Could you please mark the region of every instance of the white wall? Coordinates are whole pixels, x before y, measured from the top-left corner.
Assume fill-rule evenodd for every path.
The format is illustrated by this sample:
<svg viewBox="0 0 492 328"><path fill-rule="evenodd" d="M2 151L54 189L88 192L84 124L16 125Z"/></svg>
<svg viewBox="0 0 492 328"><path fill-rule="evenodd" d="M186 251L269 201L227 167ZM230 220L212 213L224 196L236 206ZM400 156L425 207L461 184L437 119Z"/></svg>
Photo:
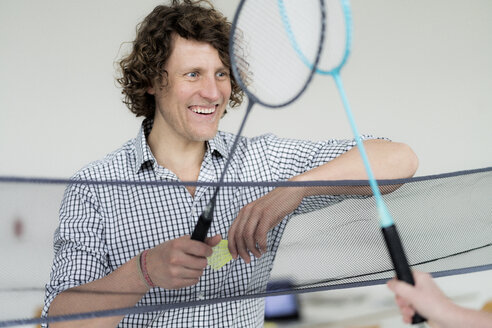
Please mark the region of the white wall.
<svg viewBox="0 0 492 328"><path fill-rule="evenodd" d="M354 35L352 55L342 73L348 96L361 132L384 136L410 144L420 157L420 167L417 175L423 175L492 166L492 134L489 126L492 121L492 19L492 2L485 0L460 1L456 0L371 1L353 0ZM68 177L88 162L100 158L137 134L140 120L134 118L121 102L121 94L114 81L114 63L124 51L123 42L133 40L136 24L160 1L150 0L132 1L128 0L82 1L50 0L38 1L16 0L1 0L0 5L0 176ZM271 131L282 136L314 139L350 137L350 131L333 82L330 78L317 76L303 97L291 107L278 111L256 107L248 121L245 134L250 136ZM229 113L220 125L222 129L235 132L245 111L240 109ZM231 18L239 1L235 0L212 1ZM51 236L53 224L46 224L46 235Z"/></svg>
<svg viewBox="0 0 492 328"><path fill-rule="evenodd" d="M490 166L492 161L492 139L489 124L492 120L492 97L488 91L492 85L492 22L490 18L492 4L489 0L463 2L458 0L412 1L355 0L353 4L354 38L352 55L342 73L348 96L361 132L382 135L410 144L420 157L419 175ZM114 81L114 63L124 50L119 45L134 38L135 25L160 1L126 1L1 0L0 5L0 175L68 177L83 165L108 153L136 134L140 122L122 105L120 92ZM256 107L246 126L246 136L272 131L282 136L318 139L351 136L333 81L326 77L318 76L298 103L281 111L274 111ZM226 116L220 127L235 132L244 112L239 110ZM222 0L214 2L232 18L238 0Z"/></svg>

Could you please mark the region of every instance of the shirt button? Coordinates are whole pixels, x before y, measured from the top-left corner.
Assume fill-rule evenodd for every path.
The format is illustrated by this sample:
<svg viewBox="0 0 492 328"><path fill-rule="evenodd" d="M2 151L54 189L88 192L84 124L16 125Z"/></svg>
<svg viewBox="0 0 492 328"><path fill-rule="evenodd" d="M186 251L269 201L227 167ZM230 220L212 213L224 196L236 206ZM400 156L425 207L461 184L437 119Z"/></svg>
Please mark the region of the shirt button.
<svg viewBox="0 0 492 328"><path fill-rule="evenodd" d="M198 290L197 293L197 300L204 300L205 298L204 292L202 290Z"/></svg>

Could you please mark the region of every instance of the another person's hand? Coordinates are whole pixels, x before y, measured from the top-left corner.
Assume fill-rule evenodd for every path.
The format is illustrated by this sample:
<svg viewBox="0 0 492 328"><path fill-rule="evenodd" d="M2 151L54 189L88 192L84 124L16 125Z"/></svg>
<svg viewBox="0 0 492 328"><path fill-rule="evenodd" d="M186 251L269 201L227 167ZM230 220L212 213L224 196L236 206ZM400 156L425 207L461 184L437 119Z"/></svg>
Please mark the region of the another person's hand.
<svg viewBox="0 0 492 328"><path fill-rule="evenodd" d="M249 252L258 258L267 251L267 235L270 230L282 221L284 217L294 211L300 204L304 196L304 188L297 188L279 187L260 198L243 207L229 229L228 238L228 244L229 250L233 258L241 257L247 263L251 262Z"/></svg>
<svg viewBox="0 0 492 328"><path fill-rule="evenodd" d="M457 306L449 299L442 292L435 283L430 274L422 272L414 271L413 274L415 282L415 287L409 284L394 278L387 283L389 288L395 293L395 298L405 323L411 323L411 320L416 311L421 315L427 318L431 325L437 327L446 327L446 323Z"/></svg>
<svg viewBox="0 0 492 328"><path fill-rule="evenodd" d="M212 255L212 247L218 244L221 240L221 235L216 235L205 240L205 243L190 239L190 236L185 236L164 242L149 250L147 254L147 270L153 283L158 286L167 289L177 289L197 284L207 264L207 257Z"/></svg>

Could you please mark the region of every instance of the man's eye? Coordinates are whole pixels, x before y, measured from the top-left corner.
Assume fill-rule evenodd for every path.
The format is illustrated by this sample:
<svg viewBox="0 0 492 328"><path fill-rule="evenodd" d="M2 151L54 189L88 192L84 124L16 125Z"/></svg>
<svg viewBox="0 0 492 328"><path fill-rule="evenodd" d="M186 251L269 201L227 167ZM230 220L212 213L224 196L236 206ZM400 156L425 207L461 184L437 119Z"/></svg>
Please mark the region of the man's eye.
<svg viewBox="0 0 492 328"><path fill-rule="evenodd" d="M228 72L219 72L218 71L217 76L223 78L228 76Z"/></svg>
<svg viewBox="0 0 492 328"><path fill-rule="evenodd" d="M191 72L186 74L188 75L186 76L193 78L197 77L198 75L198 73L196 72Z"/></svg>

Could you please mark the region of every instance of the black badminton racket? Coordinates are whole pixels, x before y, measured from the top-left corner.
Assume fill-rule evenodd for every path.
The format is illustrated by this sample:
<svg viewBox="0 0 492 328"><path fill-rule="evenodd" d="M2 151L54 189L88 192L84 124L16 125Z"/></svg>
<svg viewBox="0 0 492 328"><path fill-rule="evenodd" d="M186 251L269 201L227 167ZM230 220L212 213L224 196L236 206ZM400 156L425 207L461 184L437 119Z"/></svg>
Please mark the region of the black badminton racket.
<svg viewBox="0 0 492 328"><path fill-rule="evenodd" d="M232 24L229 47L232 71L236 80L249 99L246 111L224 167L217 187L210 201L200 216L190 239L204 241L212 222L217 197L246 122L254 104L259 104L269 108L279 108L292 103L304 92L313 76L315 68L319 60L324 38L325 10L324 2L320 0L242 0L239 5ZM303 36L301 46L303 50L304 59L300 62L297 50L293 48L288 37L285 32L282 13L279 9L280 6L290 13L296 13L290 20L290 25L296 34Z"/></svg>

